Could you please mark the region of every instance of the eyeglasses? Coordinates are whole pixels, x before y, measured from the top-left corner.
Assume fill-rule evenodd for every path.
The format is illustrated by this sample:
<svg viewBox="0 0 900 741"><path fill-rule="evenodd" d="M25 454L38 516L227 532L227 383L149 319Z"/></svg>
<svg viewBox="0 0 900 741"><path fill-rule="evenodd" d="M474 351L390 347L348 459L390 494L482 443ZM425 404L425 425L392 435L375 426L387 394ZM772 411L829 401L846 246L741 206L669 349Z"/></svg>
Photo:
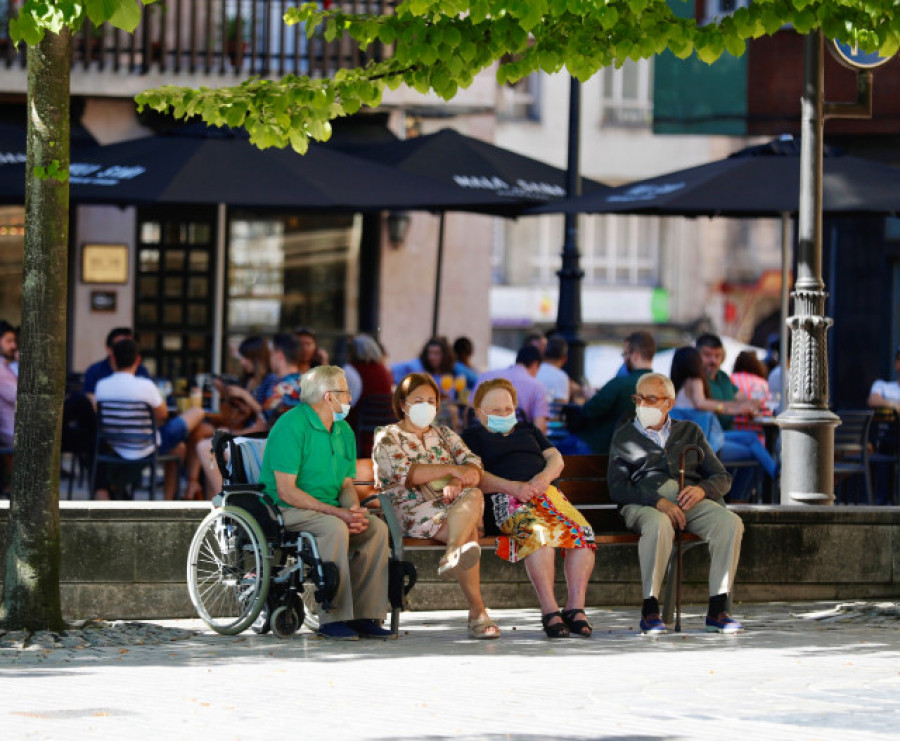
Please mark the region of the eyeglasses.
<svg viewBox="0 0 900 741"><path fill-rule="evenodd" d="M663 401L668 400L668 397L659 397L652 395L647 395L635 394L630 397L636 406L646 404L654 406Z"/></svg>
<svg viewBox="0 0 900 741"><path fill-rule="evenodd" d="M335 394L344 394L349 395L352 393L348 390L340 389L328 389L325 391Z"/></svg>

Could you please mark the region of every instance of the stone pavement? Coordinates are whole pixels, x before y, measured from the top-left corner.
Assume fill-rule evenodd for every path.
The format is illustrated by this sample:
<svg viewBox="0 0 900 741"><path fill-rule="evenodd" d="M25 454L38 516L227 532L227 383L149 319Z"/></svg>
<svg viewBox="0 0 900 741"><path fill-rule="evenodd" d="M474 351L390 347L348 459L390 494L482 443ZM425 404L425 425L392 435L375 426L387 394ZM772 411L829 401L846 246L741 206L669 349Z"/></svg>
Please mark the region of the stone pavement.
<svg viewBox="0 0 900 741"><path fill-rule="evenodd" d="M246 633L235 637L217 636L197 620L144 624L119 624L103 629L108 641L83 639L88 630L73 633L66 646L46 636L27 647L12 633L0 638L0 733L3 739L273 739L277 738L398 740L629 739L895 739L900 728L900 609L895 605L858 604L836 610L836 603L739 605L735 612L748 628L741 636L722 636L703 633L701 605L686 606L683 632L652 639L637 635L637 609L589 609L595 638L548 642L540 631L537 610L497 610L492 613L505 634L493 643L466 640L463 612L404 613L399 641L323 642L305 629L288 641Z"/></svg>

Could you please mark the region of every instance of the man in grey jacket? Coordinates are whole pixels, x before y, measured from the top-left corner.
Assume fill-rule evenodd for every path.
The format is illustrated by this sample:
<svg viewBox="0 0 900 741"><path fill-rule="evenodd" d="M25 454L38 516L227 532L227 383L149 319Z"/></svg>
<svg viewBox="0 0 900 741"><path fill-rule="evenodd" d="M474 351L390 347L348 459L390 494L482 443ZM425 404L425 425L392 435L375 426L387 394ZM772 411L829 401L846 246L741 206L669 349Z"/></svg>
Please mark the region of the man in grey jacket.
<svg viewBox="0 0 900 741"><path fill-rule="evenodd" d="M608 483L611 497L618 505L627 526L640 534L639 552L644 600L640 625L642 632L649 634L663 633L668 630L659 613L658 596L677 528L701 536L708 543L711 560L709 579L710 598L705 628L709 632L735 633L743 628L727 611L728 596L738 564L743 528L741 519L723 506L723 497L731 487L731 478L710 448L699 427L694 422L669 419L669 412L674 405L675 392L670 379L659 373L649 373L639 379L635 393L636 417L622 424L614 434L609 455ZM696 452L688 451L685 460L684 488L679 490L679 466L682 453L688 445L697 445L705 452L701 463Z"/></svg>

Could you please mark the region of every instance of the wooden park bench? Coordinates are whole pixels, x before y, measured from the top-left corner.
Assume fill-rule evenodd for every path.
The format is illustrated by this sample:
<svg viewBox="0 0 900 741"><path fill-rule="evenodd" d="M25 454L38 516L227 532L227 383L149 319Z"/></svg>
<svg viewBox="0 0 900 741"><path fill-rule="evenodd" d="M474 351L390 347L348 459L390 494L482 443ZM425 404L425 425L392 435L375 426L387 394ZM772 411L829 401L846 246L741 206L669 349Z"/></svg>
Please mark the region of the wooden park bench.
<svg viewBox="0 0 900 741"><path fill-rule="evenodd" d="M555 484L593 526L597 548L609 545L638 545L639 535L627 529L614 503L610 498L606 480L608 457L600 455L564 455L564 469ZM446 546L438 540L397 537L402 531L392 506L386 501L381 501L381 508L391 533L392 543L392 558L402 562L406 550L443 550ZM375 487L372 460L359 458L355 483L360 500L371 506L379 497ZM671 623L674 613L675 577L677 553L674 548L666 572L666 587L662 605L664 622ZM685 532L682 537L683 552L704 542L698 536ZM479 541L482 548L493 549L496 543L495 537L483 537ZM392 618L392 629L396 630L399 610L395 609Z"/></svg>

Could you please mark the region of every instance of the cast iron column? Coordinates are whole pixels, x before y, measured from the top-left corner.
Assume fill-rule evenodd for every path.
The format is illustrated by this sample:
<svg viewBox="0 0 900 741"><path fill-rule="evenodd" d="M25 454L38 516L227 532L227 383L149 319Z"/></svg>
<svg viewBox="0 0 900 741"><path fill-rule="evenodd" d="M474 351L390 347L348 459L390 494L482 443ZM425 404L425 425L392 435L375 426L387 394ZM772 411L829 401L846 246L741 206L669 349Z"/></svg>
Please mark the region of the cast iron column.
<svg viewBox="0 0 900 741"><path fill-rule="evenodd" d="M833 321L824 315L826 294L822 275L822 191L824 100L823 41L821 31L807 34L804 41L804 88L802 102L802 124L798 234L797 277L793 294L795 314L787 319L792 335L789 399L787 409L777 418L782 431L783 467L781 481L781 503L786 504L831 504L834 500L833 467L834 429L839 423L838 417L829 411L829 384L827 366L827 331Z"/></svg>
<svg viewBox="0 0 900 741"><path fill-rule="evenodd" d="M582 321L581 302L581 280L584 274L580 267L580 258L577 245L578 231L578 214L566 213L564 225L564 242L561 255L563 264L557 274L559 278L559 288L557 330L568 342L568 360L565 369L574 380L580 383L584 375L584 364L585 344L579 333ZM580 81L570 76L570 93L568 147L567 198L580 196L579 148L580 128Z"/></svg>

